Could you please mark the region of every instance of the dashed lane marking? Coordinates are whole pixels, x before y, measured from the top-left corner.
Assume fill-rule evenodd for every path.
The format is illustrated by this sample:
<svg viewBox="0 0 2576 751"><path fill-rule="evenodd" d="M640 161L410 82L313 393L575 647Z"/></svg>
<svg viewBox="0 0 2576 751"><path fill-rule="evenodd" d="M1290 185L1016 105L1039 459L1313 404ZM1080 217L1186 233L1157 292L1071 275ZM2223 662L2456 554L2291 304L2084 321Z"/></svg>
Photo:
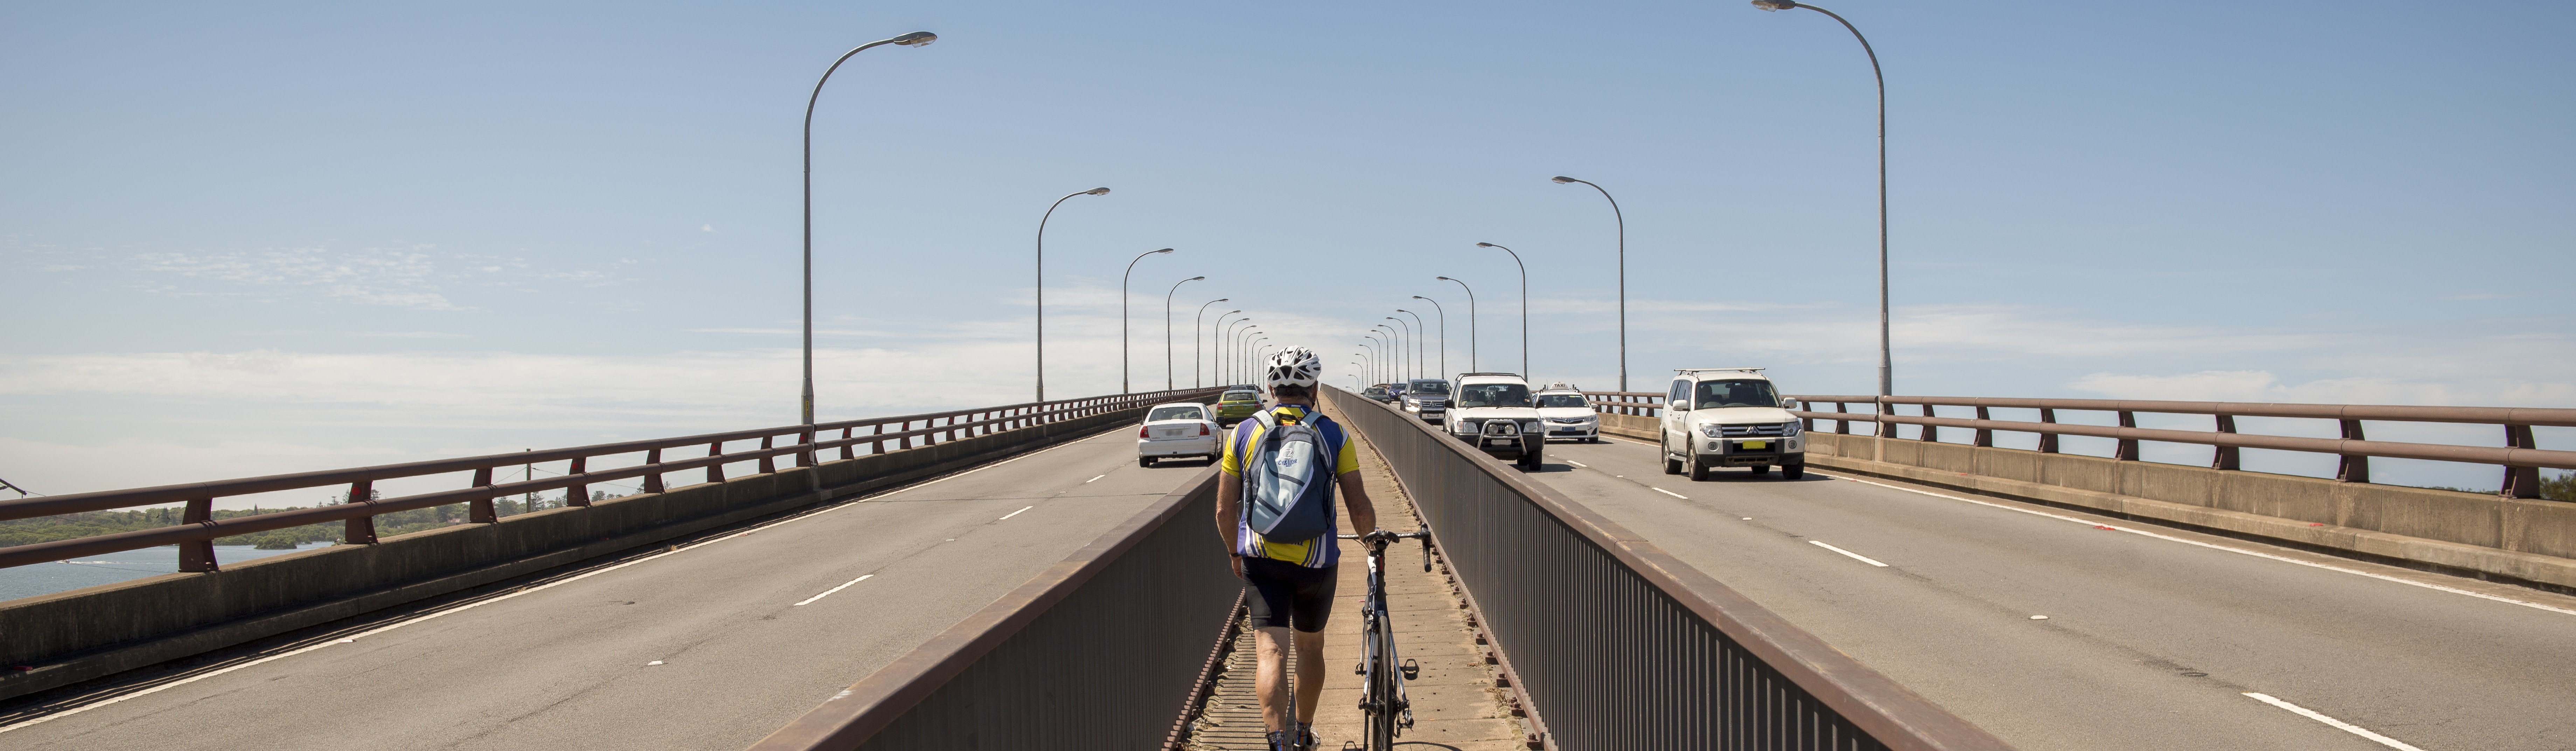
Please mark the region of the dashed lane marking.
<svg viewBox="0 0 2576 751"><path fill-rule="evenodd" d="M1589 468L1589 466L1572 460L1565 460L1565 463L1578 468Z"/></svg>
<svg viewBox="0 0 2576 751"><path fill-rule="evenodd" d="M1086 485L1089 483L1105 477L1105 474L1102 474L1088 480L1084 481Z"/></svg>
<svg viewBox="0 0 2576 751"><path fill-rule="evenodd" d="M1663 494L1680 499L1688 500L1688 497L1674 492L1657 487L1647 486L1651 489Z"/></svg>
<svg viewBox="0 0 2576 751"><path fill-rule="evenodd" d="M1021 513L1034 508L1034 505L1030 505L999 518L997 520L1006 520L1020 514Z"/></svg>
<svg viewBox="0 0 2576 751"><path fill-rule="evenodd" d="M2243 695L2354 734L2388 747L2405 751L2422 751L2422 749L2363 728L2276 698L2263 693L2245 692Z"/></svg>
<svg viewBox="0 0 2576 751"><path fill-rule="evenodd" d="M794 606L800 606L817 601L867 579L872 578L873 574L861 576L794 604Z"/></svg>
<svg viewBox="0 0 2576 751"><path fill-rule="evenodd" d="M1809 540L1810 543L1862 562L1875 567L1886 567L1889 565L1878 561L1838 547L1821 541Z"/></svg>

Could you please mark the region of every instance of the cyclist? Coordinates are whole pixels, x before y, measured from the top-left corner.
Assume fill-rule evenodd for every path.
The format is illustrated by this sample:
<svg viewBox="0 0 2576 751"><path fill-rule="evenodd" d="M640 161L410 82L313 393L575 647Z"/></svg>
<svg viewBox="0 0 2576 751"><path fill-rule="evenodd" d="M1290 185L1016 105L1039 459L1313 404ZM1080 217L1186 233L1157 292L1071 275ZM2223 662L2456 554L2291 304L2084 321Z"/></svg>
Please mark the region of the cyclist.
<svg viewBox="0 0 2576 751"><path fill-rule="evenodd" d="M1324 495L1325 532L1308 540L1269 540L1252 530L1243 504L1246 456L1258 456L1264 431L1276 425L1310 425L1321 438L1318 454L1332 459L1313 462L1318 475L1331 474L1328 488L1339 487L1354 529L1375 530L1375 513L1357 471L1357 452L1345 430L1315 407L1315 390L1321 386L1321 359L1303 347L1292 347L1271 357L1264 370L1264 384L1274 402L1266 414L1237 423L1222 450L1215 521L1230 553L1234 573L1253 588L1246 600L1257 647L1256 688L1271 751L1302 751L1316 745L1310 729L1325 677L1323 630L1333 606L1339 553L1329 491ZM1285 652L1292 630L1297 663L1294 704L1288 701Z"/></svg>

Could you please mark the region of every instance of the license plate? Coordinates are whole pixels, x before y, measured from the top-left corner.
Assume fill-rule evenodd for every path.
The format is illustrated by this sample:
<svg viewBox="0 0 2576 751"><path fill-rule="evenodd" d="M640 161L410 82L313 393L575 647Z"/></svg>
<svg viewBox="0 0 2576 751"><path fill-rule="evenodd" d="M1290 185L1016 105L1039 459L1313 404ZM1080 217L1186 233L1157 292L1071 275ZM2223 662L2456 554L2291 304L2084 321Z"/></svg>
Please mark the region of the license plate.
<svg viewBox="0 0 2576 751"><path fill-rule="evenodd" d="M1769 442L1765 441L1745 441L1740 443L1740 448L1747 450L1760 450L1769 448Z"/></svg>
<svg viewBox="0 0 2576 751"><path fill-rule="evenodd" d="M1163 437L1179 437L1182 433L1181 429L1173 428L1175 429L1165 429L1158 432Z"/></svg>

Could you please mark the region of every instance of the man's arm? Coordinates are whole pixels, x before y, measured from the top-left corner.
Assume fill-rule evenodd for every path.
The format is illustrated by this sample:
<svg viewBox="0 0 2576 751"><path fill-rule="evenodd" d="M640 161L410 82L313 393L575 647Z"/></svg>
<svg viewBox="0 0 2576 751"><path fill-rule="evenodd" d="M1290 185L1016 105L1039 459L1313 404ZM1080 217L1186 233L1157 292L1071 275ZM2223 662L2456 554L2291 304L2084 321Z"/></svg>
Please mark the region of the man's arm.
<svg viewBox="0 0 2576 751"><path fill-rule="evenodd" d="M1366 491L1358 470L1341 473L1337 478L1338 485L1344 497L1354 533L1364 534L1378 529L1373 505Z"/></svg>

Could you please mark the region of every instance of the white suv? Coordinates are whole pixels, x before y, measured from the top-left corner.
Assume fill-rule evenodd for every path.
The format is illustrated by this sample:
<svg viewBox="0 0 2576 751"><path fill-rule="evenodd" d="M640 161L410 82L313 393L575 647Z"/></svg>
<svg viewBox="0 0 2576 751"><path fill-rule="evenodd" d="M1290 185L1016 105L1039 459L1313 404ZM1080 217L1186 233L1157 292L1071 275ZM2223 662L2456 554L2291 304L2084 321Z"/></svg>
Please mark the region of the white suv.
<svg viewBox="0 0 2576 751"><path fill-rule="evenodd" d="M1533 471L1540 469L1546 431L1526 381L1518 375L1507 373L1464 373L1451 380L1452 391L1442 427L1452 436L1497 456L1514 455L1523 469Z"/></svg>
<svg viewBox="0 0 2576 751"><path fill-rule="evenodd" d="M1755 475L1767 473L1771 465L1779 465L1788 480L1803 477L1803 434L1800 421L1785 410L1772 382L1761 374L1761 368L1679 369L1668 391L1668 402L1661 419L1661 442L1666 474L1688 473L1692 480L1706 480L1712 467L1750 467Z"/></svg>
<svg viewBox="0 0 2576 751"><path fill-rule="evenodd" d="M1570 439L1577 442L1599 443L1599 415L1579 389L1569 384L1560 382L1550 384L1535 394L1535 405L1545 425L1547 437L1551 439Z"/></svg>

